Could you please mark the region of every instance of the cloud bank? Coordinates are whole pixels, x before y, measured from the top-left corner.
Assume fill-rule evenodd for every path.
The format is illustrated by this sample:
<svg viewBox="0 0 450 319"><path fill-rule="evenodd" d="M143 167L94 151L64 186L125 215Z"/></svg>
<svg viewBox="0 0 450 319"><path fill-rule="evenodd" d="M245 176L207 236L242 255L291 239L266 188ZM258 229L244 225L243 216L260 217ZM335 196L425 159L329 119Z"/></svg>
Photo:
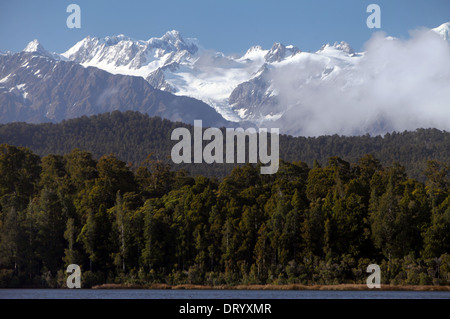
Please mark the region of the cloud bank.
<svg viewBox="0 0 450 319"><path fill-rule="evenodd" d="M313 136L330 134L351 135L360 135L368 133L372 135L395 131L414 130L418 128L437 128L443 130L450 130L450 43L429 30L418 30L411 32L410 39L402 40L387 37L382 33L377 33L365 44L365 52L356 65L340 67L335 65L331 72L327 68L328 58L310 54L302 63L279 68L272 73L273 85L278 94L280 104L289 108L280 122L275 122L271 125L282 127L284 131L294 135Z"/></svg>

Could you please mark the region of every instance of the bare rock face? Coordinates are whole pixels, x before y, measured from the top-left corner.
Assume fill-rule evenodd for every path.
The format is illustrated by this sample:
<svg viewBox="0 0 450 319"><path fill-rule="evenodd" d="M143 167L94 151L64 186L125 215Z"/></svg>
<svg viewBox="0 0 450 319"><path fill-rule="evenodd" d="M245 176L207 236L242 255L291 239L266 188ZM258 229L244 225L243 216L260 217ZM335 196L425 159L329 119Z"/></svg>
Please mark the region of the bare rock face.
<svg viewBox="0 0 450 319"><path fill-rule="evenodd" d="M266 63L280 62L281 61L285 58L296 54L300 52L300 50L294 46L290 46L286 47L286 46L280 43L274 43L274 44L267 54L265 55L265 59Z"/></svg>
<svg viewBox="0 0 450 319"><path fill-rule="evenodd" d="M241 83L234 89L229 98L229 103L236 112L240 114L241 118L247 120L257 120L268 115L272 115L277 108L278 102L276 96L272 94L271 83L266 79L266 75L269 71L265 64L258 73L259 75L246 82Z"/></svg>

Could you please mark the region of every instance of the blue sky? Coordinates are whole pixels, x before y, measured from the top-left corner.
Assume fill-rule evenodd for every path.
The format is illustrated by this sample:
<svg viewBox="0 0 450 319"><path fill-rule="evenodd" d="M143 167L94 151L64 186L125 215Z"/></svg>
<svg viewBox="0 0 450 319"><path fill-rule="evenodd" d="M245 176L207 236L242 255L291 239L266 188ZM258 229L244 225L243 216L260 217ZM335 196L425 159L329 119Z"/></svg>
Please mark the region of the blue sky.
<svg viewBox="0 0 450 319"><path fill-rule="evenodd" d="M297 45L303 51L315 51L327 42L346 41L356 50L361 50L373 32L382 31L389 35L401 38L407 38L410 30L420 27L435 27L450 20L450 0L444 0L257 0L173 0L169 1L103 0L0 0L0 51L21 51L30 40L37 39L47 50L62 53L87 35L102 37L110 35L124 34L133 38L144 40L155 36L159 37L169 30L178 30L185 37L194 37L199 39L203 47L228 53L244 53L250 46L258 44L269 49L274 42ZM66 25L67 16L66 7L72 3L78 4L81 8L81 29L69 29ZM381 6L381 29L367 29L366 22L368 15L366 9L371 2Z"/></svg>

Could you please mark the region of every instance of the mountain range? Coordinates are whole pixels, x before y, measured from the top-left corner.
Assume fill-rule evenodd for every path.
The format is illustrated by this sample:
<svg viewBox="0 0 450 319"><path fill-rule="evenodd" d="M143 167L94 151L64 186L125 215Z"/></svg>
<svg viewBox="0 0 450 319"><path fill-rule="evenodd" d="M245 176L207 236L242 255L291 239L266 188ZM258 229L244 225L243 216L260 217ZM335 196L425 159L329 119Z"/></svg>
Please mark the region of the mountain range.
<svg viewBox="0 0 450 319"><path fill-rule="evenodd" d="M280 127L283 133L298 135L314 135L315 131L308 128L308 121L319 127L313 119L319 116L311 111L315 102L308 103L320 90L329 91L331 87L338 92L327 99L332 101L344 91L361 90L360 83L369 81L374 76L365 70L368 51L357 52L347 43L343 41L325 45L315 52L306 52L295 46L276 43L269 49L253 46L240 56L226 54L203 48L197 39L183 38L178 31L169 31L160 38L154 37L147 40L135 40L124 35L101 38L87 36L62 54L48 52L37 40L30 42L22 52L0 54L0 123L19 121L38 123L43 122L57 122L65 119L117 110L133 110L191 124L194 119L202 119L205 126L243 126L248 125ZM369 118L363 118L364 126L344 128L331 126L327 121L317 122L331 128L324 133L353 134L376 134L398 128L388 115L380 111ZM445 23L430 31L445 40L444 49L449 47L449 37L450 23ZM383 36L383 43L401 41L395 38ZM450 87L448 76L441 79ZM433 121L427 121L430 127L435 126ZM384 73L376 69L374 74ZM363 99L358 95L354 101Z"/></svg>
<svg viewBox="0 0 450 319"><path fill-rule="evenodd" d="M226 55L220 52L203 49L196 39L184 39L176 30L168 32L160 38L152 38L146 41L134 40L123 35L103 38L87 37L62 54L61 58L79 63L84 66L94 66L114 74L123 74L143 77L155 88L173 93L177 95L189 96L203 101L218 111L225 119L238 122L244 120L258 122L280 118L285 110L277 105L276 90L272 85L271 74L276 69L292 64L301 64L305 59L312 58L320 60L324 63L324 75L329 75L335 65L347 65L357 61L359 55L354 53L350 45L344 42L324 46L316 53L303 52L295 46L276 43L269 49L264 49L260 46L253 46L241 56Z"/></svg>

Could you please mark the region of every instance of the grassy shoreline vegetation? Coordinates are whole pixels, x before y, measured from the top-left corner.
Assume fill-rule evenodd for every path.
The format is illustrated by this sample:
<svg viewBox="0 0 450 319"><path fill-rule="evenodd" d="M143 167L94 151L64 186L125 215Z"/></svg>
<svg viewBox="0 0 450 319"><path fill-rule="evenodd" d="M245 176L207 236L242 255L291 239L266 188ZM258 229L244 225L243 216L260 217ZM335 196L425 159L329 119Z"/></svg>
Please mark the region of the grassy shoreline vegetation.
<svg viewBox="0 0 450 319"><path fill-rule="evenodd" d="M182 169L173 169L168 161L149 158L139 165L130 165L110 153L97 159L88 151L74 149L64 154L37 155L27 148L2 143L0 147L0 287L33 287L52 288L65 287L68 264L80 265L83 288L152 287L186 289L205 287L226 287L233 289L363 289L368 275L366 269L369 264L379 264L383 288L404 287L412 289L447 289L450 283L450 194L449 163L431 159L424 163L424 182L411 178L399 162L384 166L372 154L363 155L351 163L337 156L329 157L326 166L316 162L311 166L299 161L281 161L278 173L271 175L261 175L258 165L245 165L235 168L222 179L189 174Z"/></svg>
<svg viewBox="0 0 450 319"><path fill-rule="evenodd" d="M177 290L315 290L338 291L361 291L365 290L386 291L450 291L450 285L444 286L422 285L381 285L381 288L374 289L368 288L366 284L349 284L327 285L310 285L294 284L272 285L267 284L265 285L242 285L230 286L228 285L212 286L185 284L176 285L158 284L141 285L125 284L104 284L91 287L93 289L141 289L164 290L168 289Z"/></svg>

